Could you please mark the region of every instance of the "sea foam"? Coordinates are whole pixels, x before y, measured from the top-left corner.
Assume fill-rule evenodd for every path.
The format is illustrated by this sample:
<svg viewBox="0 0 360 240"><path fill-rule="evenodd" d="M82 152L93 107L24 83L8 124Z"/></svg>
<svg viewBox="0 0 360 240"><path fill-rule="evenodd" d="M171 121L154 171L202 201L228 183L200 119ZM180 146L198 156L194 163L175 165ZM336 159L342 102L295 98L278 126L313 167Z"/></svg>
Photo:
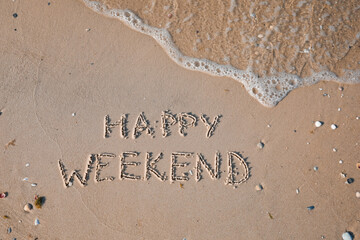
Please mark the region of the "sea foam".
<svg viewBox="0 0 360 240"><path fill-rule="evenodd" d="M118 19L127 26L137 31L150 36L154 38L162 47L171 59L181 66L187 69L206 73L214 76L225 77L229 77L243 84L248 93L266 107L274 107L291 91L299 87L312 85L320 81L333 81L350 84L360 83L360 70L343 70L344 74L340 77L330 71L326 70L318 72L313 72L310 76L302 78L294 74L283 72L277 72L273 71L271 76L263 76L261 77L250 68L244 70L238 69L230 65L223 65L206 59L202 59L186 56L180 51L173 41L171 35L167 29L154 27L147 24L130 10L110 9L105 5L95 1L83 0L86 6L97 12L106 16Z"/></svg>

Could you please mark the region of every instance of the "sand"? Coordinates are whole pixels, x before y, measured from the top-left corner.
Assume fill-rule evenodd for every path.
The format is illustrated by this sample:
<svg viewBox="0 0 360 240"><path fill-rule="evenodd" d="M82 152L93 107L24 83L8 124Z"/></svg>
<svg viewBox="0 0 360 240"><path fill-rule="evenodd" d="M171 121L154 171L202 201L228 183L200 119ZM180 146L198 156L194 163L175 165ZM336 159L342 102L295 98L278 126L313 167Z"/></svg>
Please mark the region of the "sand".
<svg viewBox="0 0 360 240"><path fill-rule="evenodd" d="M8 196L0 201L0 214L10 218L1 218L0 238L8 239L268 239L341 239L342 232L351 231L357 240L360 235L359 199L355 196L359 189L359 171L356 166L359 152L360 110L360 85L350 85L326 82L294 90L274 108L266 108L249 95L241 84L229 78L214 77L182 68L172 61L153 39L130 29L114 19L106 18L85 7L81 1L66 0L53 2L38 1L5 1L1 6L0 66L1 77L0 94L0 144L3 148L0 157L0 192L7 192ZM115 180L97 182L95 163L92 167L86 186L82 186L75 179L72 186L65 187L58 164L60 159L65 166L68 176L74 168L83 174L90 156L111 153L116 157L102 159L110 164L101 170L100 177L115 176ZM163 157L157 164L157 169L169 178L163 182L152 174L149 180L120 179L120 155L130 151L138 152L138 157L125 160L140 162L140 166L128 166L125 171L144 178L146 152L152 152L154 158L162 151ZM178 124L170 127L171 135L162 137L161 114L168 109L174 114L189 113L197 117L197 126L185 129L186 137L179 134ZM226 184L228 175L228 152L235 152L245 160L250 172L249 179L238 185ZM218 179L213 179L202 166L202 180L196 181L196 155L201 153L213 169L216 151L221 154L221 173ZM192 171L188 181L171 181L171 155L177 152L190 152L194 155L187 159L179 157L178 162L189 162L189 166L177 168L176 174ZM105 138L105 116L109 115L112 123L118 120L127 113L129 138L122 138L119 127L114 128L109 137ZM155 132L150 136L144 131L134 140L132 136L136 121L142 112ZM211 137L207 138L207 128L201 120L201 114L207 114L211 123L218 114L222 116ZM22 209L26 203L33 203L35 194L47 198L41 209L36 208L27 213ZM239 181L246 170L236 158L233 165L240 174L233 177ZM314 121L323 121L323 125L316 129ZM345 184L347 178L354 178L354 183ZM258 183L264 187L260 192L255 189ZM260 141L265 144L261 150L257 145ZM331 124L335 124L339 127L332 131ZM40 224L35 227L34 220L39 219Z"/></svg>

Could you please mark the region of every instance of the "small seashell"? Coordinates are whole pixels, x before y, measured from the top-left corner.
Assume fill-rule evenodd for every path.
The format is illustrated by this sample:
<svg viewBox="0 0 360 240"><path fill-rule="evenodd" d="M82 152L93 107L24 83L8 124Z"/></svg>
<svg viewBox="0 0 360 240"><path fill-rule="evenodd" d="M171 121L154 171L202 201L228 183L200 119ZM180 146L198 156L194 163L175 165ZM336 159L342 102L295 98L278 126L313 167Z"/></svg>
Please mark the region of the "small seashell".
<svg viewBox="0 0 360 240"><path fill-rule="evenodd" d="M335 148L332 149L333 152L337 152L337 149Z"/></svg>
<svg viewBox="0 0 360 240"><path fill-rule="evenodd" d="M324 123L320 121L316 121L315 123L315 127L317 127L317 128L322 126L323 124Z"/></svg>
<svg viewBox="0 0 360 240"><path fill-rule="evenodd" d="M40 221L36 218L34 222L35 227L36 226L40 224Z"/></svg>
<svg viewBox="0 0 360 240"><path fill-rule="evenodd" d="M73 114L72 112L72 116L75 117L76 115L75 111Z"/></svg>
<svg viewBox="0 0 360 240"><path fill-rule="evenodd" d="M7 193L5 192L1 193L0 194L0 199L6 198L7 197Z"/></svg>
<svg viewBox="0 0 360 240"><path fill-rule="evenodd" d="M12 232L12 228L10 227L7 229L7 233L10 234Z"/></svg>
<svg viewBox="0 0 360 240"><path fill-rule="evenodd" d="M28 181L28 177L26 177L21 180L25 181Z"/></svg>
<svg viewBox="0 0 360 240"><path fill-rule="evenodd" d="M344 173L340 173L341 178L346 178L346 174Z"/></svg>
<svg viewBox="0 0 360 240"><path fill-rule="evenodd" d="M337 125L336 124L332 124L331 127L332 131L333 130L337 129Z"/></svg>
<svg viewBox="0 0 360 240"><path fill-rule="evenodd" d="M353 238L349 232L344 232L342 235L342 239L345 240L353 240Z"/></svg>
<svg viewBox="0 0 360 240"><path fill-rule="evenodd" d="M316 207L312 206L308 206L307 208L308 210L312 210Z"/></svg>
<svg viewBox="0 0 360 240"><path fill-rule="evenodd" d="M36 183L32 183L31 185L32 187L36 187L38 185Z"/></svg>
<svg viewBox="0 0 360 240"><path fill-rule="evenodd" d="M259 149L263 149L264 147L264 143L260 141L257 145L257 146Z"/></svg>
<svg viewBox="0 0 360 240"><path fill-rule="evenodd" d="M33 208L32 204L28 203L26 205L25 203L24 210L26 212L30 212Z"/></svg>
<svg viewBox="0 0 360 240"><path fill-rule="evenodd" d="M259 184L255 186L255 190L258 191L259 191L263 190L263 186L260 184Z"/></svg>
<svg viewBox="0 0 360 240"><path fill-rule="evenodd" d="M296 189L296 194L299 194L300 192L299 188Z"/></svg>
<svg viewBox="0 0 360 240"><path fill-rule="evenodd" d="M343 160L339 160L339 164L342 164L343 162Z"/></svg>
<svg viewBox="0 0 360 240"><path fill-rule="evenodd" d="M25 166L28 167L31 165L28 163L26 163Z"/></svg>
<svg viewBox="0 0 360 240"><path fill-rule="evenodd" d="M318 171L318 167L316 166L314 166L313 169L314 171Z"/></svg>
<svg viewBox="0 0 360 240"><path fill-rule="evenodd" d="M356 192L356 197L359 198L360 198L360 192Z"/></svg>

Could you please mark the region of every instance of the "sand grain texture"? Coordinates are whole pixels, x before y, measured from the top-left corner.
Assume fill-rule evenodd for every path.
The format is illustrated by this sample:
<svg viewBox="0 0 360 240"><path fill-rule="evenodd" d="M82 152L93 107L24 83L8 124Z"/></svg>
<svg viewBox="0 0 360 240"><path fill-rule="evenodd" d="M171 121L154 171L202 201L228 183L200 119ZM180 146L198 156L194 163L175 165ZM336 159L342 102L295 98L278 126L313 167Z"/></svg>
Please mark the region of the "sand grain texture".
<svg viewBox="0 0 360 240"><path fill-rule="evenodd" d="M186 70L173 63L153 39L129 29L116 20L104 17L86 8L82 2L67 0L52 2L38 0L34 1L8 1L1 3L0 48L1 83L0 88L0 145L4 147L0 154L0 191L8 191L8 197L0 200L0 214L11 218L0 220L0 237L26 239L29 235L43 239L319 239L324 235L328 239L338 239L346 229L358 237L360 233L358 205L359 201L354 194L358 190L359 170L355 167L359 150L360 120L355 120L360 114L360 85L342 85L345 89L339 92L337 83L320 83L311 87L297 89L276 107L269 110L249 96L242 86L234 80L210 76ZM216 150L222 154L221 170L226 171L226 151L239 151L250 166L250 178L235 189L224 184L226 172L222 172L220 180L212 180L206 171L202 171L203 179L197 183L193 175L188 182L162 182L152 176L149 181L119 181L119 158L107 159L110 163L101 176L114 175L115 181L95 183L93 168L87 187L81 187L76 180L73 186L65 189L58 167L58 160L62 159L67 169L79 169L83 172L89 155L107 152L118 155L125 151L139 151L140 167L129 167L127 171L142 175L146 151L165 153L158 165L159 169L169 174L170 153L182 151L202 153L212 165ZM179 136L176 126L171 127L172 134L163 139L160 127L160 113L169 109L174 113L191 112L199 117L202 112L211 118L221 113L222 117L212 137L206 139L206 127L199 121L197 127L188 129L185 137ZM144 133L136 139L123 139L114 131L109 138L104 138L104 118L108 113L113 120L121 119L122 114L129 114L129 131L134 126L136 118L142 111L155 129L155 139ZM23 211L24 204L32 202L35 194L47 197L42 209L33 209L30 214ZM343 171L356 180L348 186L339 174ZM316 130L314 123L318 119L325 124ZM260 182L264 189L258 192L254 188ZM334 122L339 127L334 131L329 127ZM266 145L260 150L257 146L260 140ZM190 162L189 170L195 166L195 157ZM4 146L15 138L15 146ZM39 219L40 225L34 226L35 217ZM306 207L314 205L315 209L309 212ZM316 172L312 171L315 164L320 169ZM37 183L37 187L31 187L30 183ZM11 234L5 231L12 226ZM21 180L28 176L28 183Z"/></svg>

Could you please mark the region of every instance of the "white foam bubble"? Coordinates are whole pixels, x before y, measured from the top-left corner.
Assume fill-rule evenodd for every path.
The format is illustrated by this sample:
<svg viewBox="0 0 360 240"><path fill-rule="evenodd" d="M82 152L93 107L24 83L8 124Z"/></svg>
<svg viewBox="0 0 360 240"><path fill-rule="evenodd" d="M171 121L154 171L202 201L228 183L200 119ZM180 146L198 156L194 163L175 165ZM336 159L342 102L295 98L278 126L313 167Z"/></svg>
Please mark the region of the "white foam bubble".
<svg viewBox="0 0 360 240"><path fill-rule="evenodd" d="M207 59L200 59L186 56L181 53L173 42L170 34L167 30L150 26L146 24L130 10L113 9L109 9L104 5L98 2L89 0L83 0L88 7L101 14L118 19L130 28L153 37L163 48L172 60L186 69L207 73L214 76L225 77L230 77L243 84L248 93L266 107L274 107L291 91L299 87L312 85L320 81L335 81L345 83L360 83L360 70L345 70L344 75L340 78L330 71L323 71L314 73L309 77L301 78L296 75L288 73L278 73L271 69L272 76L268 76L260 77L250 69L243 70L237 69L230 65L222 65L211 61ZM191 14L182 21L189 21L192 16ZM256 36L246 41L257 41ZM276 25L273 30L280 31ZM301 4L306 3L303 0Z"/></svg>

